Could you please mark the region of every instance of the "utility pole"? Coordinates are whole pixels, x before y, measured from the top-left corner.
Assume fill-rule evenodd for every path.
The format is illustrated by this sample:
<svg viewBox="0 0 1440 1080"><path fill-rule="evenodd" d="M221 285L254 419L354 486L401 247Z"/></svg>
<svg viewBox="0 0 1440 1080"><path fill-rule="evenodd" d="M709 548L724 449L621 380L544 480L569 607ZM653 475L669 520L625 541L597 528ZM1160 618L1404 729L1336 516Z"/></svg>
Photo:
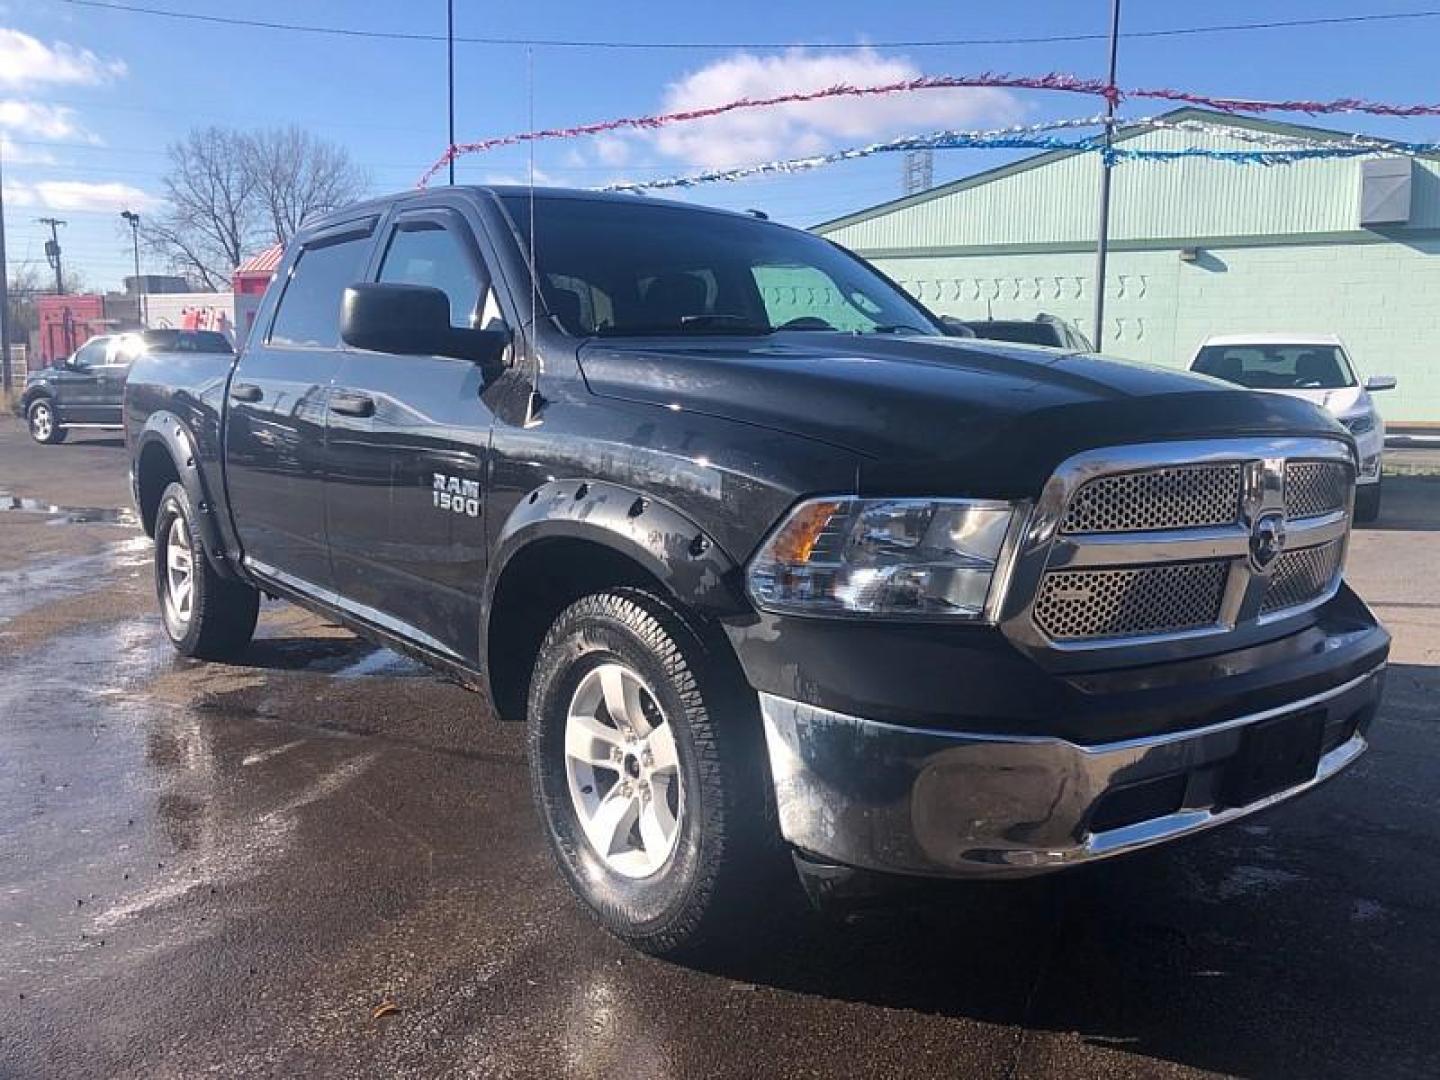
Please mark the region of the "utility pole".
<svg viewBox="0 0 1440 1080"><path fill-rule="evenodd" d="M146 326L143 300L144 290L141 282L138 249L138 231L140 220L140 214L125 209L120 216L129 224L132 234L132 246L134 261L134 285L136 292L136 299L137 321L143 330Z"/></svg>
<svg viewBox="0 0 1440 1080"><path fill-rule="evenodd" d="M447 0L447 83L448 105L448 180L450 187L455 185L455 162L454 158L455 136L454 28L454 0Z"/></svg>
<svg viewBox="0 0 1440 1080"><path fill-rule="evenodd" d="M1118 40L1120 13L1120 0L1112 0L1106 107L1100 182L1096 258L1093 339L1097 350L1103 349L1104 324L1104 298L1107 266L1112 162L1110 151L1114 140Z"/></svg>
<svg viewBox="0 0 1440 1080"><path fill-rule="evenodd" d="M50 217L38 218L38 223L49 226L51 231L51 240L47 241L44 249L48 261L54 270L56 283L56 295L64 295L64 289L61 257L62 250L58 240L58 227L66 225L66 221Z"/></svg>
<svg viewBox="0 0 1440 1080"><path fill-rule="evenodd" d="M3 191L3 141L0 141L0 385L7 394L13 390L13 376L10 343L10 312L8 290L8 264L6 254Z"/></svg>

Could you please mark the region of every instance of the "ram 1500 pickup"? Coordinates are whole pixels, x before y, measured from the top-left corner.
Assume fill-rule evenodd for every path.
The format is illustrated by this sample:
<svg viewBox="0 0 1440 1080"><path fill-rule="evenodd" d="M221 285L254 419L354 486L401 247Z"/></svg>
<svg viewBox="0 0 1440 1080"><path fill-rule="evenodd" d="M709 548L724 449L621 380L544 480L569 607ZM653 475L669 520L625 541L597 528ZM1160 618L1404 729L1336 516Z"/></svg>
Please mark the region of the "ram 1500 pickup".
<svg viewBox="0 0 1440 1080"><path fill-rule="evenodd" d="M457 187L366 202L309 225L291 243L237 357L169 354L137 358L124 392L135 501L154 548L163 626L182 654L225 659L247 648L262 593L289 599L435 665L487 694L499 718L525 720L535 801L561 874L603 925L641 949L667 953L713 939L758 897L766 866L787 852L808 882L865 873L996 878L1062 870L1220 825L1310 789L1346 768L1367 748L1390 639L1343 579L1357 468L1353 438L1315 405L1194 375L1076 353L946 336L942 322L864 261L818 237L751 216L638 198L551 190Z"/></svg>

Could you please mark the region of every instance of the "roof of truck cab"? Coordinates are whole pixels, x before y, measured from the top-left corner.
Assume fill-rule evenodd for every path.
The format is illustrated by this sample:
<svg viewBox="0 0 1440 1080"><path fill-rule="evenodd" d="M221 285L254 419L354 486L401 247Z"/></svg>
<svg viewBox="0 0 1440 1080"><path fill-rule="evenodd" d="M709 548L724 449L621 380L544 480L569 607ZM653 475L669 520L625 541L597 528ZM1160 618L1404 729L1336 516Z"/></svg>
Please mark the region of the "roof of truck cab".
<svg viewBox="0 0 1440 1080"><path fill-rule="evenodd" d="M651 206L745 218L749 220L770 221L754 214L675 200L660 199L635 193L598 191L583 189L518 185L458 185L409 190L379 196L345 206L306 223L303 232L307 233L356 218L368 212L381 213L397 202L420 199L426 195L454 191L476 195L490 194L501 199L533 194L538 199L559 199L616 203L628 206Z"/></svg>

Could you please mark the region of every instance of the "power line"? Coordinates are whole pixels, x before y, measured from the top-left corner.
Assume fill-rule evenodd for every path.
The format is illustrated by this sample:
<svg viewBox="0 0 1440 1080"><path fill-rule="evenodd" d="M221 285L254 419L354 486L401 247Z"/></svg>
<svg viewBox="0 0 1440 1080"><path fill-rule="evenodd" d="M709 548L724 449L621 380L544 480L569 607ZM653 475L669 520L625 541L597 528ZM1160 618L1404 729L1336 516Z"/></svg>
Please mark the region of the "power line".
<svg viewBox="0 0 1440 1080"><path fill-rule="evenodd" d="M848 43L822 42L708 42L455 36L456 43L496 46L552 47L556 48L718 50L768 48L802 48L816 50L851 50L864 47L913 49L976 46L1010 46L1073 43L1109 40L1106 32L1035 36L929 40L900 40ZM374 30L328 25L294 23L179 11L103 0L56 0L74 6L194 22L299 33L394 41L446 42L445 34ZM1420 11L1377 13L1166 28L1126 32L1120 37L1130 39L1173 37L1221 33L1394 22L1440 17L1440 8Z"/></svg>

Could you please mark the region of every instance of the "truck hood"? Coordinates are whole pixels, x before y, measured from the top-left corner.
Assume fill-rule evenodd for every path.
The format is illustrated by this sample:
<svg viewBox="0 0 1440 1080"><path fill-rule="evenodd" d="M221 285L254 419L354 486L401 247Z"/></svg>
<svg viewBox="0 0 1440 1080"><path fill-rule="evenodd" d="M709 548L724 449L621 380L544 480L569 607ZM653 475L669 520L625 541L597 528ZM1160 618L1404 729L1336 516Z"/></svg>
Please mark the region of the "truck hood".
<svg viewBox="0 0 1440 1080"><path fill-rule="evenodd" d="M860 488L894 494L947 491L998 497L1034 494L1060 461L1079 451L1109 445L1235 435L1326 435L1349 441L1344 429L1314 404L1288 397L1244 391L1189 373L1088 355L962 339L790 332L763 338L676 338L589 342L580 349L579 360L588 387L600 396L704 413L824 442L861 456Z"/></svg>

